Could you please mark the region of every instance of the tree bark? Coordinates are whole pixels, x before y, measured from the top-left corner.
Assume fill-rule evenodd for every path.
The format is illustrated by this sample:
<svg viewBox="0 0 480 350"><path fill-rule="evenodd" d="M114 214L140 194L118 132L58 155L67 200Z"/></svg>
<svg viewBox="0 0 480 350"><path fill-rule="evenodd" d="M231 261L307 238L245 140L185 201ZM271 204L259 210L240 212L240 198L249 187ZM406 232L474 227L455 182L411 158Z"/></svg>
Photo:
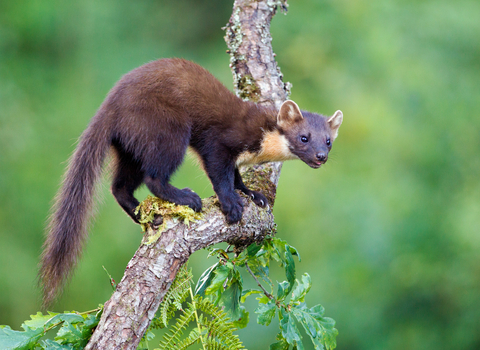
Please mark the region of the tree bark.
<svg viewBox="0 0 480 350"><path fill-rule="evenodd" d="M155 228L149 227L139 248L127 266L123 277L110 300L106 302L101 320L85 349L136 349L157 310L160 303L175 277L181 265L185 263L193 252L220 242L226 242L239 246L245 246L256 241L261 242L267 234L272 233L275 227L274 219L271 210L275 198L275 194L282 163L269 163L269 164L247 168L242 175L247 186L261 190L269 200L270 206L263 209L244 198L244 213L240 224L228 225L214 197L203 200L203 218L188 225L170 220L166 221L166 226L160 237L152 244L147 244L147 239L157 233ZM286 10L286 1L258 0L235 0L232 15L226 27L226 40L231 58L231 66L234 78L235 90L239 96L261 103L279 106L288 96L288 84L284 84L271 47L270 22L279 7Z"/></svg>

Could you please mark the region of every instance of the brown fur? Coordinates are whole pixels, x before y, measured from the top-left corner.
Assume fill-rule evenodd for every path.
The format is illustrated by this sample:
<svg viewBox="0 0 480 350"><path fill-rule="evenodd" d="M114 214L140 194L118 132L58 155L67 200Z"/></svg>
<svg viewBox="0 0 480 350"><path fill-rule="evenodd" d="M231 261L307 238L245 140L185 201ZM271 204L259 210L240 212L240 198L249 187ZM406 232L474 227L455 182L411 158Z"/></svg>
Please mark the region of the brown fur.
<svg viewBox="0 0 480 350"><path fill-rule="evenodd" d="M101 173L102 164L109 148L113 148L115 160L112 192L119 204L134 221L139 222L134 210L140 202L132 194L144 182L155 196L200 211L202 207L201 199L191 190L174 188L169 182L171 176L182 162L188 146L198 155L210 179L228 223L236 223L242 218L243 204L235 189L243 191L258 205L265 206L268 200L260 193L250 190L243 183L237 167L242 164L259 163L299 158L314 168L324 163L331 146L325 146L326 139L334 141L342 117L332 117L328 123L326 118L312 113L302 112L294 102L286 101L279 111L243 101L234 95L207 71L196 64L182 59L162 59L142 66L125 75L112 89L84 133L71 159L51 217L41 263L40 276L43 283L45 304L51 302L68 277L80 254L87 235L86 227L93 200L95 185ZM311 142L299 141L307 137Z"/></svg>

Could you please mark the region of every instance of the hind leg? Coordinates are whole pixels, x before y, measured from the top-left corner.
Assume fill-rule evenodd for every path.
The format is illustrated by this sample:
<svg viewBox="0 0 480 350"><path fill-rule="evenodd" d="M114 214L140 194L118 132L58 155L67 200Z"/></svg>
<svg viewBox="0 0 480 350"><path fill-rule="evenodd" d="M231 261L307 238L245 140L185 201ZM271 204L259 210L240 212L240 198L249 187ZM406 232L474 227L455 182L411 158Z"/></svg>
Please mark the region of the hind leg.
<svg viewBox="0 0 480 350"><path fill-rule="evenodd" d="M140 186L143 181L144 174L143 173L138 162L134 160L132 156L120 150L116 149L117 153L117 161L114 178L111 189L114 196L118 203L131 218L137 223L139 223L137 217L134 212L139 204L138 200L133 195L135 190Z"/></svg>
<svg viewBox="0 0 480 350"><path fill-rule="evenodd" d="M181 190L173 186L169 183L171 175L175 172L182 162L187 149L189 137L184 135L177 135L176 141L165 146L162 145L168 143L163 140L162 144L158 144L157 148L149 150L143 157L143 161L144 177L143 181L151 192L156 196L164 200L180 205L184 205L188 206L197 212L200 212L202 208L201 198L194 192L187 188ZM185 140L184 144L178 145L179 140Z"/></svg>

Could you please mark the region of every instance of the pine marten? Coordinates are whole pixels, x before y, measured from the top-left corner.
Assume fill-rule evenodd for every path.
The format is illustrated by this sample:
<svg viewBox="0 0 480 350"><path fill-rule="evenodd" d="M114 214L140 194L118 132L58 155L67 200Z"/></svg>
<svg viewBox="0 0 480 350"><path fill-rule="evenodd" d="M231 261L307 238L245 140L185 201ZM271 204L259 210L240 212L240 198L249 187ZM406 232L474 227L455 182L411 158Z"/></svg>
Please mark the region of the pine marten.
<svg viewBox="0 0 480 350"><path fill-rule="evenodd" d="M154 195L164 200L187 206L198 212L203 208L200 197L188 188L179 189L169 184L170 178L180 165L188 147L197 153L216 193L227 222L233 225L241 220L243 208L237 189L249 196L258 206L265 207L268 201L261 193L248 189L243 182L238 169L241 165L293 159L300 159L313 168L317 168L327 161L328 155L343 119L342 111L338 111L330 118L300 110L294 101L285 101L279 110L244 101L233 94L203 67L183 59L162 59L146 64L128 73L114 86L82 135L71 159L53 209L43 253L40 274L44 287L44 302L50 302L66 279L80 253L86 234L86 221L91 208L95 185L101 174L102 165L109 149L113 149L115 164L111 190L118 203L133 220L139 223L135 210L139 203L133 193L143 182Z"/></svg>

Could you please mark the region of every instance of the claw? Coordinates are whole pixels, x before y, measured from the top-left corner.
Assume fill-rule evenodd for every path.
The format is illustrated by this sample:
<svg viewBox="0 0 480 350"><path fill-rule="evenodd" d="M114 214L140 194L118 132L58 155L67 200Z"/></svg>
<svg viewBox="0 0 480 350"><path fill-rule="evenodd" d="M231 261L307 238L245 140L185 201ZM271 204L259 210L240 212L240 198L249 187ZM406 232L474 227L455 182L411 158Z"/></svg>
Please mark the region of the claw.
<svg viewBox="0 0 480 350"><path fill-rule="evenodd" d="M152 223L155 228L158 228L162 223L163 225L163 216L159 215L155 215L154 219L153 219Z"/></svg>

